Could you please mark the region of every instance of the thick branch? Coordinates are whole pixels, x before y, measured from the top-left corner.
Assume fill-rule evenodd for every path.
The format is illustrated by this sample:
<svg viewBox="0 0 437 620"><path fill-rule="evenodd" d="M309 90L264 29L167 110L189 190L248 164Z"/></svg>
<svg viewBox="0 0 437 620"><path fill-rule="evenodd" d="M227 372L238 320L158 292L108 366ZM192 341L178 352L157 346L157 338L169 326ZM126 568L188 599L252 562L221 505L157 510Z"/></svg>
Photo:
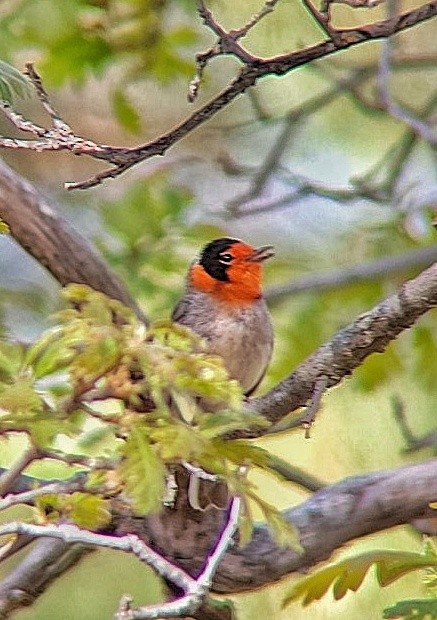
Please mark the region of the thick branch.
<svg viewBox="0 0 437 620"><path fill-rule="evenodd" d="M437 458L420 464L350 478L319 491L301 505L286 512L286 516L296 525L300 533L304 554L299 556L289 549L277 549L266 528L258 528L251 543L244 549L235 547L228 552L217 574L214 586L217 591L232 592L255 588L279 579L292 572L306 568L329 557L331 553L352 539L412 521L419 517L435 516L435 512L427 506L437 497Z"/></svg>
<svg viewBox="0 0 437 620"><path fill-rule="evenodd" d="M294 372L264 396L252 400L251 405L256 412L265 416L275 424L286 414L305 405L312 398L316 384L323 377L327 378L326 388L332 387L337 384L346 376L350 375L370 354L384 351L390 343L405 330L412 326L416 320L430 309L437 305L437 262L414 279L407 281L399 291L356 319L353 323L341 330L328 342L323 345L300 365Z"/></svg>
<svg viewBox="0 0 437 620"><path fill-rule="evenodd" d="M3 580L0 584L0 618L7 618L13 610L22 607L32 605L39 596L60 576L70 567L77 564L85 554L89 553L92 549L79 545L69 545L62 541L51 539L40 539L29 554Z"/></svg>
<svg viewBox="0 0 437 620"><path fill-rule="evenodd" d="M88 241L72 228L66 220L57 214L39 192L28 182L8 167L5 163L0 161L0 218L7 223L15 240L55 277L62 286L71 283L85 283L132 308L141 319L145 320L143 313L123 285Z"/></svg>

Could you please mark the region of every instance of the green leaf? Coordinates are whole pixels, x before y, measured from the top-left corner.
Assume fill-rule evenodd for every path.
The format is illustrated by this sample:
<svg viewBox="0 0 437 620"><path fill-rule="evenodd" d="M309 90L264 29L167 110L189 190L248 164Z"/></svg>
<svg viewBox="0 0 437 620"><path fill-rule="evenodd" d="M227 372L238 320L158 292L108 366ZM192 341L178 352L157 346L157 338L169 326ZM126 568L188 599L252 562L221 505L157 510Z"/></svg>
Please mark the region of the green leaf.
<svg viewBox="0 0 437 620"><path fill-rule="evenodd" d="M73 522L80 527L92 530L98 530L108 525L111 521L110 502L97 495L81 492L76 492L71 494L44 495L36 500L35 505L37 510L44 521L54 522L67 519Z"/></svg>
<svg viewBox="0 0 437 620"><path fill-rule="evenodd" d="M161 458L165 461L172 461L179 460L194 461L203 447L201 439L194 429L188 425L184 424L172 423L167 424L161 423L160 427L155 429L150 429L150 437L157 445Z"/></svg>
<svg viewBox="0 0 437 620"><path fill-rule="evenodd" d="M300 580L287 594L283 602L284 607L297 599L303 597L303 605L305 606L323 597L332 585L335 600L342 599L349 590L356 591L362 583L369 569L375 564L377 580L380 586L384 587L412 571L423 568L437 566L437 557L434 551L427 549L424 553L384 550L372 551L348 558L336 564L330 565Z"/></svg>
<svg viewBox="0 0 437 620"><path fill-rule="evenodd" d="M4 61L0 61L0 99L12 102L14 95L23 98L29 96L32 90L32 86L28 78L12 66ZM8 227L2 221L0 229L0 233L4 232L8 232ZM6 230L2 227L6 226Z"/></svg>
<svg viewBox="0 0 437 620"><path fill-rule="evenodd" d="M122 453L123 457L118 469L118 473L125 486L125 492L132 500L135 511L141 515L156 511L161 507L165 488L165 470L162 460L158 457L150 444L147 430L135 425L123 447Z"/></svg>
<svg viewBox="0 0 437 620"><path fill-rule="evenodd" d="M0 217L0 234L8 234L10 231L9 227L6 222L4 222Z"/></svg>
<svg viewBox="0 0 437 620"><path fill-rule="evenodd" d="M298 553L303 553L304 550L300 543L300 537L298 529L289 521L286 520L286 519L278 509L263 500L258 496L252 492L249 492L248 495L259 507L263 513L267 526L271 529L273 537L277 545L284 548L289 547Z"/></svg>
<svg viewBox="0 0 437 620"><path fill-rule="evenodd" d="M141 130L141 119L136 109L129 100L121 89L116 89L113 94L112 101L114 113L121 126L133 134L139 134Z"/></svg>
<svg viewBox="0 0 437 620"><path fill-rule="evenodd" d="M10 382L18 373L23 365L24 353L24 347L19 344L0 340L0 382Z"/></svg>
<svg viewBox="0 0 437 620"><path fill-rule="evenodd" d="M28 416L41 411L43 406L41 398L35 391L32 378L19 377L16 382L10 385L0 385L0 424L2 417L1 412L2 408L6 412L6 418L13 419L23 413Z"/></svg>
<svg viewBox="0 0 437 620"><path fill-rule="evenodd" d="M98 530L109 524L111 520L110 502L98 496L81 492L77 492L68 496L69 510L69 517L77 526L92 530Z"/></svg>
<svg viewBox="0 0 437 620"><path fill-rule="evenodd" d="M214 438L229 432L242 429L247 429L256 427L261 428L267 428L271 425L264 417L236 411L223 411L209 414L204 412L199 416L198 425L200 432L207 438Z"/></svg>
<svg viewBox="0 0 437 620"><path fill-rule="evenodd" d="M437 616L437 599L412 599L401 601L383 610L383 618L387 619L402 618L405 620L434 620Z"/></svg>
<svg viewBox="0 0 437 620"><path fill-rule="evenodd" d="M83 341L83 336L73 331L67 332L60 327L46 331L29 349L26 355L25 360L26 365L31 366L35 377L39 379L67 367L76 354L75 346Z"/></svg>

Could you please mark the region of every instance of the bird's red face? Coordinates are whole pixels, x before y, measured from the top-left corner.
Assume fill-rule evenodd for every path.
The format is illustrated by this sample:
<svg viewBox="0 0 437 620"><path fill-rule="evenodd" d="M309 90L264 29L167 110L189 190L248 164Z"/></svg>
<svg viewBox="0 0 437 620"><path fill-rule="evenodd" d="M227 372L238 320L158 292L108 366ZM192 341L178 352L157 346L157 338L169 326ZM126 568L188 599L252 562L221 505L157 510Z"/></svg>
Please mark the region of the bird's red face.
<svg viewBox="0 0 437 620"><path fill-rule="evenodd" d="M257 249L239 240L228 238L222 238L211 242L203 250L198 261L191 267L189 277L190 284L196 289L205 293L209 293L220 301L238 305L249 303L261 297L262 273L262 262L274 255L272 246L264 246Z"/></svg>

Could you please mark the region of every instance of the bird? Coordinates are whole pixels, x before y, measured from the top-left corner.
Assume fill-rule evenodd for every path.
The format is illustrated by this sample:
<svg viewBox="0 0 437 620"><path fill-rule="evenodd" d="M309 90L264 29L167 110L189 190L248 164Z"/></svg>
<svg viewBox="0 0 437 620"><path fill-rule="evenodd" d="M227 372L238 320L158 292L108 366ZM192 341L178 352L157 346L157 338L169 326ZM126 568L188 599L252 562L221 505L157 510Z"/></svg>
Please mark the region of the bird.
<svg viewBox="0 0 437 620"><path fill-rule="evenodd" d="M187 327L205 340L208 351L213 354L221 356L230 378L238 380L245 396L250 396L256 389L264 377L272 356L274 337L270 314L262 294L262 263L274 255L273 247L269 245L255 248L239 239L224 237L209 242L201 251L197 259L190 265L187 276L185 293L173 310L172 321Z"/></svg>

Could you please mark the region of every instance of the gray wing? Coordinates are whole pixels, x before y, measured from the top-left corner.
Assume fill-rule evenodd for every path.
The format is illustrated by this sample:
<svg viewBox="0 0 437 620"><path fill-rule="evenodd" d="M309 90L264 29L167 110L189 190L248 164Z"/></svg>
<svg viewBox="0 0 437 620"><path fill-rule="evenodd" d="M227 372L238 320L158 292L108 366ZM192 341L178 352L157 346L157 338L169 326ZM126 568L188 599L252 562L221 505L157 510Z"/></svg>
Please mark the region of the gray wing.
<svg viewBox="0 0 437 620"><path fill-rule="evenodd" d="M186 299L182 298L176 305L173 310L171 316L171 320L182 324L186 324L183 319L183 318L187 316L187 312L189 304Z"/></svg>

